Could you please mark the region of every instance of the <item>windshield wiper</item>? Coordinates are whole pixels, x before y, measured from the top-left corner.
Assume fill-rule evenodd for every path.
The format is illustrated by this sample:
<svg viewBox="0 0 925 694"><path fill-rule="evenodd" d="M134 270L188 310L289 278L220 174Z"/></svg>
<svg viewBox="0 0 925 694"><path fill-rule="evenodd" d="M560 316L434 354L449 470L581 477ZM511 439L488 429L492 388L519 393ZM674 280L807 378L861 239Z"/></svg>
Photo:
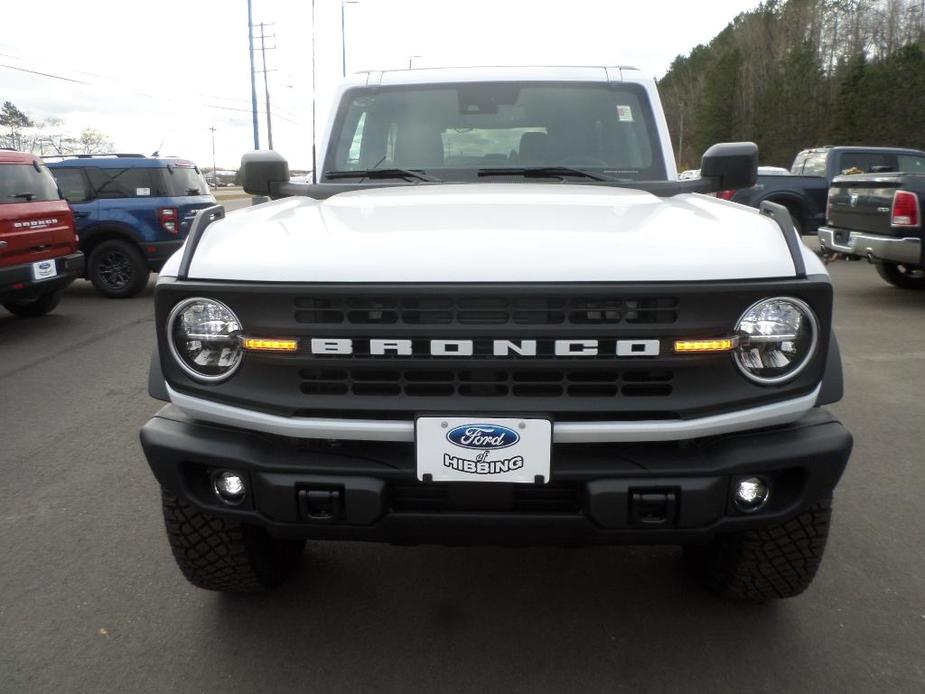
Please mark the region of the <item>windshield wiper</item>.
<svg viewBox="0 0 925 694"><path fill-rule="evenodd" d="M27 202L34 199L36 195L34 192L23 192L21 193L13 194L6 197L13 198L24 198Z"/></svg>
<svg viewBox="0 0 925 694"><path fill-rule="evenodd" d="M440 179L426 174L422 171L418 171L398 168L384 168L380 169L333 171L325 173L325 180L333 180L349 178L367 178L371 179L392 178L398 178L413 179L428 182L440 182Z"/></svg>
<svg viewBox="0 0 925 694"><path fill-rule="evenodd" d="M574 176L587 178L598 181L613 181L613 178L586 170L567 166L544 166L542 167L504 168L485 168L478 171L478 177L499 176L517 176L541 178L562 178L568 176Z"/></svg>

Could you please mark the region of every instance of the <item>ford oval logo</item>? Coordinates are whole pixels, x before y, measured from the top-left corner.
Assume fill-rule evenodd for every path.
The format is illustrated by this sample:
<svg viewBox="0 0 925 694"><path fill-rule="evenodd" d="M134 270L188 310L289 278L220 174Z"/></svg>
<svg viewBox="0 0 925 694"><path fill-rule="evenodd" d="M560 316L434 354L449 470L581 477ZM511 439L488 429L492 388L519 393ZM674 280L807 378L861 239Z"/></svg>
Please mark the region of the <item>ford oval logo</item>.
<svg viewBox="0 0 925 694"><path fill-rule="evenodd" d="M520 439L519 433L507 427L495 424L467 424L455 427L448 432L446 436L447 440L456 445L467 449L486 450L493 450L507 448L516 444Z"/></svg>
<svg viewBox="0 0 925 694"><path fill-rule="evenodd" d="M42 262L38 267L42 270L46 270L50 269L51 265L50 262L46 261L47 262Z"/></svg>

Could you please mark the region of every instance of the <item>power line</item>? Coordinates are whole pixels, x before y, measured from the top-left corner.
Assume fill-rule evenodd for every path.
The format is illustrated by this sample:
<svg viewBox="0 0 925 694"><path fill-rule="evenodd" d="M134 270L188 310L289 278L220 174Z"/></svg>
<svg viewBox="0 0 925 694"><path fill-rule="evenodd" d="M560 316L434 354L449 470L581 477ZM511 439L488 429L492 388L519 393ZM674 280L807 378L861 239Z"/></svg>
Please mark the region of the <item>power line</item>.
<svg viewBox="0 0 925 694"><path fill-rule="evenodd" d="M246 99L191 91L186 93L199 99L207 99L236 102L244 104L251 104L250 99ZM0 57L10 58L16 61L38 65L49 64L45 60L37 59L33 56L24 56L18 47L14 47L20 54L4 53L0 51ZM124 79L108 74L75 69L68 70L78 75L94 77L124 85L127 83ZM94 84L76 78L72 78L20 67L13 65L2 65L3 67L33 73L82 84ZM300 119L299 115L277 104L274 108L274 113L282 113L294 119ZM175 91L175 86L171 84L170 89Z"/></svg>
<svg viewBox="0 0 925 694"><path fill-rule="evenodd" d="M75 79L51 73L0 63L0 68L5 68L47 78L92 86L103 86L98 83ZM176 103L186 104L187 102L176 98L136 91L120 87L121 92L149 99L164 100ZM204 108L238 112L249 113L250 109L241 108L200 102L199 105ZM303 125L301 121L283 116L279 114L280 109L277 107L276 117L295 125Z"/></svg>

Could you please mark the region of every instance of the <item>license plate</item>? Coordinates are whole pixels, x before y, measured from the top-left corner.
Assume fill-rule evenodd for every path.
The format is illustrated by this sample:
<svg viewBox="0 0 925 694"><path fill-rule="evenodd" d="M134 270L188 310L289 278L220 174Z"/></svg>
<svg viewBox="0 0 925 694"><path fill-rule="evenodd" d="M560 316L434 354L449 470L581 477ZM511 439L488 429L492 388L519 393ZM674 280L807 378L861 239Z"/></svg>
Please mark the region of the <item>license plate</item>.
<svg viewBox="0 0 925 694"><path fill-rule="evenodd" d="M552 423L545 419L503 418L421 417L416 420L415 434L416 444L417 476L420 481L457 482L545 483L549 481L551 460Z"/></svg>
<svg viewBox="0 0 925 694"><path fill-rule="evenodd" d="M32 263L32 269L33 279L37 281L40 280L49 279L57 276L56 262L53 260L46 260Z"/></svg>

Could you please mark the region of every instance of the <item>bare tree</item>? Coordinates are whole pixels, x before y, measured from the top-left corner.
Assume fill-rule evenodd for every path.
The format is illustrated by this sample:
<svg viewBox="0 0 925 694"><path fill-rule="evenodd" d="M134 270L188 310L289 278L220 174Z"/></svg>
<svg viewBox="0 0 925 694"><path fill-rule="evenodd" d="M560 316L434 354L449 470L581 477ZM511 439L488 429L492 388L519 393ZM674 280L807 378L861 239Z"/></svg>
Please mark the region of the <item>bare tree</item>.
<svg viewBox="0 0 925 694"><path fill-rule="evenodd" d="M111 142L105 134L94 128L87 128L82 130L77 140L78 146L82 154L99 154L112 152L113 146Z"/></svg>

